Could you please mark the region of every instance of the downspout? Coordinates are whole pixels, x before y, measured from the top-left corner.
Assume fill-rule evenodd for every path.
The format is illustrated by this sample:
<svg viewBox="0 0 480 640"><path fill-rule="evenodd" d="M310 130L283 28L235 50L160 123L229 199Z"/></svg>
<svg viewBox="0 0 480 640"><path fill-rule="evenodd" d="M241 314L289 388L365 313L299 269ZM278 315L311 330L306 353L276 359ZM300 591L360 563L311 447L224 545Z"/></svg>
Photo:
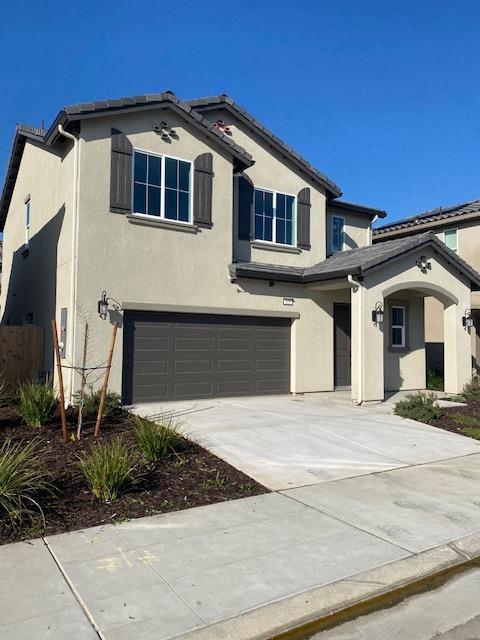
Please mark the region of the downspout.
<svg viewBox="0 0 480 640"><path fill-rule="evenodd" d="M358 313L358 358L357 367L358 385L357 383L358 393L355 402L358 406L363 403L364 393L364 343L363 320L362 314L363 308L363 302L364 290L360 282L354 279L352 275L348 274L347 279L354 293L358 292L360 299L360 313Z"/></svg>
<svg viewBox="0 0 480 640"><path fill-rule="evenodd" d="M78 206L80 157L79 159L79 139L71 133L66 131L60 123L57 128L61 135L73 141L74 147L74 162L73 177L72 200L72 212L71 257L72 255L71 268L70 303L70 327L68 331L69 338L67 352L70 356L69 383L69 390L66 402L67 406L71 405L73 400L73 389L75 372L73 368L75 361L75 343L77 288L78 238Z"/></svg>
<svg viewBox="0 0 480 640"><path fill-rule="evenodd" d="M369 226L369 245L370 247L373 243L373 228L372 230L373 225L378 219L379 215L375 215L372 219Z"/></svg>

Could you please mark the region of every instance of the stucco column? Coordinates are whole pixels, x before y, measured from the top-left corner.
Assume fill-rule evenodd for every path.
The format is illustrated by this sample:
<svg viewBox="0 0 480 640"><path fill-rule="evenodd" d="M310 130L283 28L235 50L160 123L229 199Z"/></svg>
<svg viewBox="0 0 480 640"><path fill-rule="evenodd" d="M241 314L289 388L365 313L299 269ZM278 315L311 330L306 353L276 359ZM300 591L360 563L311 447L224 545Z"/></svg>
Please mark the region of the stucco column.
<svg viewBox="0 0 480 640"><path fill-rule="evenodd" d="M382 401L384 397L384 348L383 327L374 325L371 314L376 302L383 302L383 297L381 300L366 288L361 285L352 287L351 299L352 311L352 339L351 343L352 363L352 400L357 403Z"/></svg>
<svg viewBox="0 0 480 640"><path fill-rule="evenodd" d="M470 380L472 376L472 363L471 336L469 332L462 324L462 317L466 309L469 305L469 300L463 300L456 304L451 304L445 307L444 314L444 386L445 392L454 394L461 393L466 382Z"/></svg>

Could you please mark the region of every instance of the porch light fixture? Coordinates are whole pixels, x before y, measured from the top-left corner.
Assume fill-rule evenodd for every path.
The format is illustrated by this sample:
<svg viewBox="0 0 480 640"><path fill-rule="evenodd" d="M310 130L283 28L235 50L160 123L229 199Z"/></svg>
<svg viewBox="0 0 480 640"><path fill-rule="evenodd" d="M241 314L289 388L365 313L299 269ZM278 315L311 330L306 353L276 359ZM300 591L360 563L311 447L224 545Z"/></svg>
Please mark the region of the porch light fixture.
<svg viewBox="0 0 480 640"><path fill-rule="evenodd" d="M101 296L100 300L98 300L97 305L97 310L99 315L102 320L106 319L108 311L109 302L111 302L114 309L118 311L121 306L116 300L107 296L106 290L103 290Z"/></svg>
<svg viewBox="0 0 480 640"><path fill-rule="evenodd" d="M375 326L379 326L378 325L383 323L384 321L384 313L383 306L381 302L377 302L375 306L375 308L372 312L372 320Z"/></svg>
<svg viewBox="0 0 480 640"><path fill-rule="evenodd" d="M473 319L471 310L467 309L466 308L464 316L462 317L462 321L463 327L467 328L468 329L472 328L474 325L474 321Z"/></svg>
<svg viewBox="0 0 480 640"><path fill-rule="evenodd" d="M97 307L98 313L100 317L103 320L105 320L107 315L108 309L108 301L106 293L106 289L105 291L104 289L101 295L101 299L97 302Z"/></svg>

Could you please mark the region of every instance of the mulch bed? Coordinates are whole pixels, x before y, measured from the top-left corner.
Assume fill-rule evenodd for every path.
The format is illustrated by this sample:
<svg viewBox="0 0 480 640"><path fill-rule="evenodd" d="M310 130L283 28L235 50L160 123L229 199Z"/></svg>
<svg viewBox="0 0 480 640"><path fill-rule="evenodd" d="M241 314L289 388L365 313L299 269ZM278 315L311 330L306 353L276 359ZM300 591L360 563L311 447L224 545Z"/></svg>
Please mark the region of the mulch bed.
<svg viewBox="0 0 480 640"><path fill-rule="evenodd" d="M60 423L58 417L41 429L32 429L21 424L20 418L14 410L0 408L0 446L7 439L28 441L34 438L39 438L39 454L42 464L52 475L52 483L59 492L55 497L45 496L41 501L46 523L45 530L41 518L23 524L13 529L7 521L0 520L0 544L16 541L43 535L51 535L107 523L173 511L266 493L267 489L192 441L183 439L176 452L160 462L148 463L148 470L142 485L124 494L112 503L105 503L93 496L78 465L78 454L90 448L95 441L106 442L118 435L131 442L135 441L132 421L130 415L121 411L104 421L100 437L94 441L93 432L94 420L85 420L80 441L64 443L61 438ZM68 416L70 433L75 433L75 412L69 411Z"/></svg>
<svg viewBox="0 0 480 640"><path fill-rule="evenodd" d="M452 416L456 414L460 414L463 416L468 416L477 419L480 424L480 402L477 401L467 400L467 406L442 407L442 414L440 418L430 421L429 424L436 427L465 436L467 435L464 431L465 425L460 424L454 420Z"/></svg>

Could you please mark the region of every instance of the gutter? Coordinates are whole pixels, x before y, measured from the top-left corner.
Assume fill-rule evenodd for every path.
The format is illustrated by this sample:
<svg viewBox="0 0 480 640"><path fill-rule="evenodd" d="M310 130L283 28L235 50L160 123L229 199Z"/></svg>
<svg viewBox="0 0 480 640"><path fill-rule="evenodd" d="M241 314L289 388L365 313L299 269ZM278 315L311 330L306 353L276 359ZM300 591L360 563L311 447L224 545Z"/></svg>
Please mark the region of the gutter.
<svg viewBox="0 0 480 640"><path fill-rule="evenodd" d="M70 328L68 332L69 338L67 352L70 356L69 383L68 395L66 402L67 406L72 405L73 397L74 378L75 372L74 368L75 362L75 340L76 318L77 294L78 249L78 212L79 190L80 160L79 154L80 140L75 136L63 128L62 124L58 124L58 132L65 137L72 140L74 145L74 160L73 177L72 200L72 212L71 257L72 255L71 268L70 301Z"/></svg>
<svg viewBox="0 0 480 640"><path fill-rule="evenodd" d="M358 360L357 364L358 370L357 374L358 378L357 388L358 390L357 397L355 401L355 404L359 405L363 403L364 395L364 326L362 313L360 312L357 319L358 323ZM349 274L346 278L352 289L353 293L357 293L360 297L360 311L363 311L364 291L362 285Z"/></svg>
<svg viewBox="0 0 480 640"><path fill-rule="evenodd" d="M373 244L373 224L378 220L379 216L377 213L372 219L369 226L369 246L372 246Z"/></svg>

